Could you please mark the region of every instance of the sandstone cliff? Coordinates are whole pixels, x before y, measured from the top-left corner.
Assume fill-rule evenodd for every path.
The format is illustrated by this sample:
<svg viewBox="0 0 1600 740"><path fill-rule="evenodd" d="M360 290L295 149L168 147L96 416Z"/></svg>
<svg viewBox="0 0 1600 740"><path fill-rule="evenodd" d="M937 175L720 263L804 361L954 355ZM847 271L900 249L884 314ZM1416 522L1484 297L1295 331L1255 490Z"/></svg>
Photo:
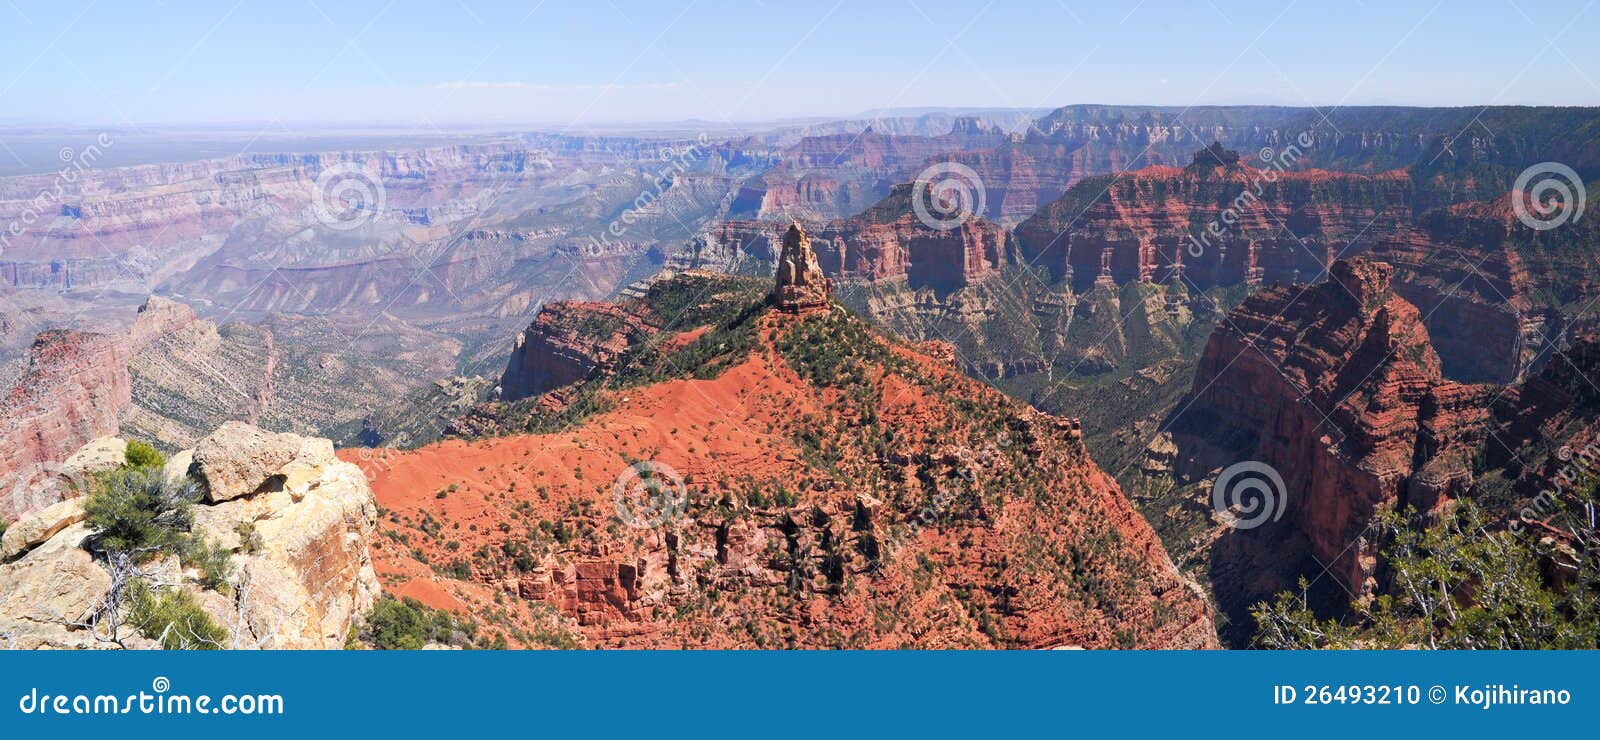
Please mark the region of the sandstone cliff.
<svg viewBox="0 0 1600 740"><path fill-rule="evenodd" d="M197 450L174 456L167 470L171 477L189 477L210 492L206 501L194 507L194 533L228 552L235 566L221 590L204 587L196 570L182 568L176 557L166 556L139 568L136 576L157 588L185 590L228 636L212 647L231 649L337 649L343 647L353 620L372 605L379 591L369 552L378 512L363 472L336 459L329 441L271 434L232 422L203 440ZM158 646L152 639L124 626L113 642L109 622L90 618L104 611L113 577L108 564L85 547L90 535L80 497L30 512L5 532L0 569L0 642L19 648L98 648Z"/></svg>
<svg viewBox="0 0 1600 740"><path fill-rule="evenodd" d="M188 325L195 319L187 307L167 299L151 298L140 311L131 331L125 335L108 335L66 330L41 333L35 341L26 371L12 384L0 415L0 520L12 520L24 510L43 502L27 501L23 493L54 474L50 467L93 439L117 433L121 416L132 404L131 382L127 366L131 358L159 337Z"/></svg>
<svg viewBox="0 0 1600 740"><path fill-rule="evenodd" d="M948 229L935 229L919 221L912 207L912 184L898 185L889 196L857 216L807 227L822 270L834 279L875 284L903 280L915 289L926 287L948 293L977 283L997 272L1013 256L1007 253L1007 233L998 225L980 217L968 218ZM786 224L773 222L729 220L697 237L688 245L684 260L694 266L728 269L751 260L775 264L779 258Z"/></svg>
<svg viewBox="0 0 1600 740"><path fill-rule="evenodd" d="M1224 640L1241 645L1250 637L1249 606L1283 591L1296 591L1298 577L1312 581L1311 604L1326 613L1342 614L1351 599L1381 595L1388 586L1376 516L1385 511L1415 511L1419 528L1460 500L1470 498L1489 516L1489 527L1534 530L1557 547L1569 537L1563 516L1574 515L1588 522L1584 481L1595 473L1596 430L1600 428L1600 393L1587 378L1598 369L1595 336L1576 330L1551 343L1549 361L1517 384L1465 383L1447 379L1434 341L1387 264L1360 258L1334 263L1328 283L1261 290L1220 322L1198 364L1190 395L1176 404L1165 429L1148 447L1140 489L1154 493L1147 504L1172 551L1190 568L1203 564L1220 607L1232 620ZM1283 520L1236 531L1217 517L1211 486L1221 468L1253 460L1281 473Z"/></svg>
<svg viewBox="0 0 1600 740"><path fill-rule="evenodd" d="M499 398L510 401L541 395L557 388L583 380L598 368L604 368L617 361L635 339L648 330L643 318L606 303L592 302L559 302L545 305L532 323L519 335L501 379Z"/></svg>
<svg viewBox="0 0 1600 740"><path fill-rule="evenodd" d="M1596 280L1595 268L1567 252L1533 240L1528 229L1515 221L1503 196L1496 205L1468 203L1446 210L1419 210L1416 175L1401 170L1372 175L1314 170L1281 172L1242 162L1225 168L1152 168L1082 182L1015 229L1022 258L1082 292L1098 282L1180 284L1201 291L1215 287L1319 282L1335 259L1366 254L1395 266L1395 289L1421 310L1448 377L1466 382L1513 382L1534 369L1563 323L1560 308ZM1557 236L1565 243L1582 243L1593 227L1577 224L1571 233Z"/></svg>
<svg viewBox="0 0 1600 740"><path fill-rule="evenodd" d="M1286 487L1288 522L1307 537L1317 559L1353 592L1368 593L1374 590L1379 542L1366 530L1376 512L1410 506L1426 512L1465 490L1472 480L1470 452L1482 438L1493 387L1464 385L1445 379L1418 310L1392 290L1390 265L1356 258L1334 263L1330 282L1265 290L1250 297L1215 330L1195 373L1194 390L1171 425L1179 451L1179 472L1195 478L1244 459L1264 462L1282 474Z"/></svg>
<svg viewBox="0 0 1600 740"><path fill-rule="evenodd" d="M768 301L784 311L797 312L827 307L832 298L832 282L824 276L810 239L801 225L794 223L786 230L777 264L775 284Z"/></svg>

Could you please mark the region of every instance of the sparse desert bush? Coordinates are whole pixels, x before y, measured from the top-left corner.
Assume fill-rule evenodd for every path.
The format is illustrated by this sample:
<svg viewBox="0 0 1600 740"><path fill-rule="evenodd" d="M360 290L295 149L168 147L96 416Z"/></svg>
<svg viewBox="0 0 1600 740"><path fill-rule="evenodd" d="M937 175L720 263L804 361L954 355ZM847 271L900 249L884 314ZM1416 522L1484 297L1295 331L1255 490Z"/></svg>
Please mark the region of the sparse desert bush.
<svg viewBox="0 0 1600 740"><path fill-rule="evenodd" d="M231 551L217 543L208 542L197 536L190 536L183 544L179 553L181 562L184 566L197 568L201 572L200 582L203 587L225 593L229 593L228 580L233 574L235 566L231 557Z"/></svg>
<svg viewBox="0 0 1600 740"><path fill-rule="evenodd" d="M382 650L418 650L430 643L442 643L460 646L469 646L477 628L470 621L458 618L446 611L433 609L412 598L397 599L386 595L380 599L368 613L347 647L370 647Z"/></svg>
<svg viewBox="0 0 1600 740"><path fill-rule="evenodd" d="M198 499L197 489L190 483L166 481L159 468L137 467L118 470L103 475L84 504L88 523L96 532L96 547L101 550L126 552L140 562L162 552L175 553L184 545L192 520L192 507Z"/></svg>
<svg viewBox="0 0 1600 740"><path fill-rule="evenodd" d="M125 455L127 466L135 468L162 468L166 462L165 457L151 445L137 440L130 440L127 444Z"/></svg>
<svg viewBox="0 0 1600 740"><path fill-rule="evenodd" d="M1593 649L1600 644L1600 558L1592 551L1561 550L1552 540L1493 528L1489 517L1469 499L1450 514L1421 530L1411 525L1415 514L1386 513L1379 521L1391 543L1385 552L1393 586L1370 603L1351 603L1352 619L1320 619L1299 594L1283 592L1271 603L1261 602L1251 611L1258 625L1256 646L1283 649L1365 648L1402 649ZM1567 583L1552 583L1545 573L1551 562L1566 570ZM1301 594L1309 587L1301 578Z"/></svg>
<svg viewBox="0 0 1600 740"><path fill-rule="evenodd" d="M179 589L154 589L143 581L135 580L129 584L129 609L127 624L137 629L147 638L159 641L165 650L213 650L226 648L227 631L216 624L207 613L196 604L189 592Z"/></svg>
<svg viewBox="0 0 1600 740"><path fill-rule="evenodd" d="M241 544L241 550L247 554L254 554L260 551L264 543L254 521L248 521L235 524L235 532L239 536Z"/></svg>

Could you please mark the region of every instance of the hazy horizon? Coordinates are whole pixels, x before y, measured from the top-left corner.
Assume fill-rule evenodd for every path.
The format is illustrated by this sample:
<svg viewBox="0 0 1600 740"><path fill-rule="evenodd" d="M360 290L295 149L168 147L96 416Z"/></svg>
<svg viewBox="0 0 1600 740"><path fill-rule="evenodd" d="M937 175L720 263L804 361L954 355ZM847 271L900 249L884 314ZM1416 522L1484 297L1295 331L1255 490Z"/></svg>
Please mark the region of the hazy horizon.
<svg viewBox="0 0 1600 740"><path fill-rule="evenodd" d="M99 147L98 167L112 167L184 162L244 155L302 154L335 151L377 151L505 139L532 134L629 136L668 139L697 137L728 138L827 123L850 122L866 126L891 119L913 119L926 115L1032 114L1035 118L1064 107L1100 106L1161 108L1187 114L1217 108L1280 107L1331 113L1333 108L1244 103L1233 105L1112 104L1089 102L1068 102L1044 108L937 106L864 111L838 116L816 115L776 119L722 122L693 119L627 122L596 122L578 129L549 122L474 123L466 121L424 129L403 123L375 121L222 121L210 123L108 124L0 119L0 177L50 173L60 169L59 153L64 150L78 151L107 135L114 145ZM1481 109L1496 107L1596 107L1600 106L1399 106L1338 106L1348 112L1362 108ZM1027 124L1012 123L1011 130L1018 131Z"/></svg>
<svg viewBox="0 0 1600 740"><path fill-rule="evenodd" d="M1081 101L1112 105L1459 106L1600 104L1600 61L1582 51L1600 45L1593 0L1527 6L1509 2L1399 2L1376 5L1342 3L1144 2L1113 8L1075 1L959 3L944 0L768 5L692 0L665 4L620 0L594 8L463 0L439 10L408 2L270 4L244 0L225 6L183 1L151 7L112 7L85 0L6 3L13 42L0 55L14 76L0 79L4 120L15 124L117 126L259 125L282 134L321 125L395 126L419 131L532 126L572 130L695 121L725 125L853 117L874 109L959 108L1050 109Z"/></svg>
<svg viewBox="0 0 1600 740"><path fill-rule="evenodd" d="M994 112L1020 113L1031 112L1041 116L1063 108L1096 106L1200 111L1209 109L1278 108L1309 110L1351 110L1381 108L1446 110L1504 108L1600 108L1600 100L1588 103L1476 103L1433 105L1402 102L1350 105L1247 102L1187 105L1167 102L1117 103L1071 100L1040 107L971 106L955 105L856 111L852 113L803 115L721 121L693 117L669 119L597 120L578 128L556 120L456 121L435 124L425 130L408 123L382 119L318 120L283 120L249 119L181 122L123 122L11 117L0 115L0 130L37 132L122 130L148 134L191 131L238 134L266 139L281 139L337 132L358 135L379 135L397 132L418 136L542 133L578 135L597 130L638 132L688 126L728 131L755 130L833 122L870 121L874 119L915 118L926 115L978 116Z"/></svg>

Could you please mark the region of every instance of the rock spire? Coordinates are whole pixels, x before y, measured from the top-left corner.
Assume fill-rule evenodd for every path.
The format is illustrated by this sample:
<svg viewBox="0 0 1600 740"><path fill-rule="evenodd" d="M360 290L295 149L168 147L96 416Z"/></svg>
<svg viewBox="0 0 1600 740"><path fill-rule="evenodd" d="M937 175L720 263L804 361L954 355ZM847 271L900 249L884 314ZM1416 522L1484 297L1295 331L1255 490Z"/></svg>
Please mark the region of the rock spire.
<svg viewBox="0 0 1600 740"><path fill-rule="evenodd" d="M832 282L824 276L805 230L799 223L793 223L784 235L771 300L773 304L783 310L794 312L827 306L832 294Z"/></svg>

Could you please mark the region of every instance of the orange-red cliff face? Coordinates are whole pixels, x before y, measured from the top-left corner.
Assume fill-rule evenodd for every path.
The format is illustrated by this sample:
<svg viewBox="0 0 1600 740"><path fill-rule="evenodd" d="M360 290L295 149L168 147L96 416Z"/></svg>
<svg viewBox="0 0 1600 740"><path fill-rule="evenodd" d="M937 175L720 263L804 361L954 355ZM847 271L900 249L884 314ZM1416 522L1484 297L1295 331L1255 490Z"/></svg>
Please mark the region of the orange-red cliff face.
<svg viewBox="0 0 1600 740"><path fill-rule="evenodd" d="M607 303L573 301L547 304L536 317L533 323L518 336L506 369L500 381L500 398L511 400L537 396L584 379L597 369L615 362L629 346L630 340L643 335L647 328L643 318Z"/></svg>
<svg viewBox="0 0 1600 740"><path fill-rule="evenodd" d="M979 216L939 229L920 221L911 206L912 185L902 185L888 198L862 214L811 228L811 242L824 273L840 280L873 282L906 279L914 287L928 286L948 291L966 287L991 275L1011 258L1006 229ZM690 245L690 254L696 264L725 264L745 256L775 263L779 256L785 224L737 220L723 222Z"/></svg>
<svg viewBox="0 0 1600 740"><path fill-rule="evenodd" d="M410 452L340 453L366 462L390 533L375 556L388 589L442 606L503 614L507 630L554 613L580 644L630 647L1202 647L1216 644L1204 600L1176 571L1151 529L1085 453L1074 422L1041 414L961 375L948 360L879 336L837 307L796 313L761 308L767 286L691 273L653 287L645 298L621 306L654 332L634 344L636 354L562 393L557 412L534 412L527 425L560 431L441 443ZM492 404L478 413L518 424L529 402ZM680 318L678 307L701 306ZM681 481L681 504L670 503Z"/></svg>
<svg viewBox="0 0 1600 740"><path fill-rule="evenodd" d="M121 415L132 403L128 364L131 358L152 341L195 320L192 312L184 305L154 297L145 304L128 335L110 335L68 330L55 330L39 334L31 349L27 368L7 392L0 413L0 520L9 521L30 509L53 502L34 500L30 495L41 478L49 474L48 464L59 463L91 440L118 432Z"/></svg>
<svg viewBox="0 0 1600 740"><path fill-rule="evenodd" d="M1495 385L1466 385L1445 379L1418 310L1391 289L1392 267L1357 257L1333 264L1330 280L1319 285L1272 288L1254 294L1215 329L1196 370L1194 389L1173 427L1181 471L1198 478L1215 469L1246 460L1262 461L1281 473L1287 489L1286 522L1305 535L1316 558L1353 592L1366 593L1375 589L1378 543L1366 530L1377 510L1408 506L1427 512L1472 484L1471 450L1485 437Z"/></svg>
<svg viewBox="0 0 1600 740"><path fill-rule="evenodd" d="M120 337L67 330L40 333L31 349L27 368L6 395L4 412L0 422L0 520L11 522L26 511L55 502L36 500L31 491L46 488L40 484L54 475L42 465L63 460L90 440L116 432L121 412L131 403L130 380L125 366L131 354L127 343Z"/></svg>
<svg viewBox="0 0 1600 740"><path fill-rule="evenodd" d="M1167 282L1181 276L1198 287L1249 282L1304 282L1320 278L1334 257L1367 248L1379 236L1404 231L1411 217L1411 185L1402 171L1373 176L1318 171L1280 172L1236 165L1224 168L1191 167L1152 167L1112 177L1089 179L1016 228L1024 257L1083 289L1107 272L1117 282Z"/></svg>
<svg viewBox="0 0 1600 740"><path fill-rule="evenodd" d="M1416 197L1412 178L1402 171L1371 175L1313 170L1281 172L1238 164L1217 168L1192 164L1186 168L1152 167L1111 177L1087 179L1014 230L1019 255L1083 292L1097 281L1173 283L1204 290L1219 285L1308 283L1325 279L1334 260L1365 254L1394 266L1393 288L1422 312L1448 377L1465 381L1513 381L1525 375L1559 326L1546 303L1530 296L1573 294L1573 268L1587 277L1593 266L1551 264L1543 249L1520 248L1511 238L1518 225L1504 217L1479 214L1467 207L1419 214L1413 208Z"/></svg>
<svg viewBox="0 0 1600 740"><path fill-rule="evenodd" d="M1560 306L1590 294L1600 275L1600 266L1578 254L1562 257L1562 250L1528 243L1532 231L1514 219L1508 198L1497 202L1469 204L1423 214L1416 226L1379 241L1368 254L1395 267L1395 290L1424 314L1448 376L1464 380L1508 382L1524 378L1563 328ZM1593 236L1579 236L1575 241L1581 244Z"/></svg>

